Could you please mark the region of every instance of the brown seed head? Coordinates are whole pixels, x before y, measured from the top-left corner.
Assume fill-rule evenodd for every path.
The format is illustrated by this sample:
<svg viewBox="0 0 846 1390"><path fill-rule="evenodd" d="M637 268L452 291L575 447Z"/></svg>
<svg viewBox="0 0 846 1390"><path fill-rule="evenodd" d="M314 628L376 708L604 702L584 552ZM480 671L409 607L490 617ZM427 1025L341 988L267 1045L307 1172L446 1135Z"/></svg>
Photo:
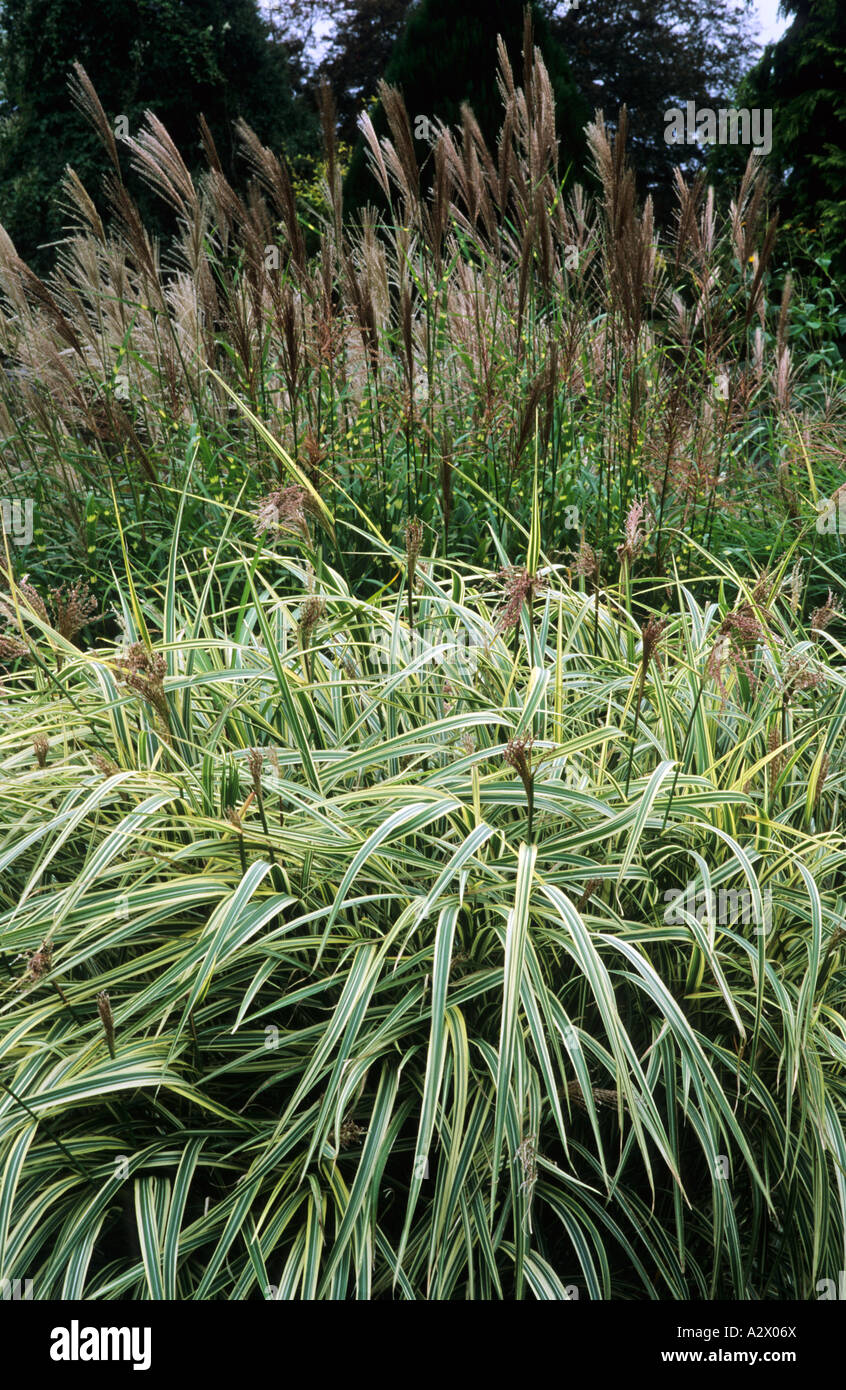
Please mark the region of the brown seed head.
<svg viewBox="0 0 846 1390"><path fill-rule="evenodd" d="M104 1031L110 1055L115 1057L115 1049L114 1045L115 1039L114 1020L107 991L100 991L97 996L97 1009Z"/></svg>
<svg viewBox="0 0 846 1390"><path fill-rule="evenodd" d="M312 595L305 599L301 608L298 626L304 641L307 641L312 630L324 615L326 606L322 598Z"/></svg>
<svg viewBox="0 0 846 1390"><path fill-rule="evenodd" d="M163 722L167 727L169 711L164 690L164 679L167 672L167 663L164 654L150 652L141 642L134 642L128 649L124 657L118 659L115 663L125 683L152 705Z"/></svg>
<svg viewBox="0 0 846 1390"><path fill-rule="evenodd" d="M817 807L820 801L828 774L830 766L830 755L826 752L822 757L815 791L814 806Z"/></svg>
<svg viewBox="0 0 846 1390"><path fill-rule="evenodd" d="M503 581L505 604L496 624L496 632L502 633L513 629L519 621L523 605L529 598L544 591L547 586L547 580L542 576L530 574L525 567L508 567L499 570L499 578Z"/></svg>
<svg viewBox="0 0 846 1390"><path fill-rule="evenodd" d="M619 1101L618 1091L614 1089L591 1087L592 1093L595 1105L599 1108L604 1107L617 1106ZM565 1089L566 1093L573 1102L580 1108L586 1111L588 1107L579 1081L571 1081Z"/></svg>
<svg viewBox="0 0 846 1390"><path fill-rule="evenodd" d="M774 584L769 572L765 570L758 577L752 593L752 602L760 607L765 608L768 606L772 595Z"/></svg>
<svg viewBox="0 0 846 1390"><path fill-rule="evenodd" d="M788 698L800 691L815 689L826 680L825 672L813 666L806 657L794 652L788 658L783 675L783 686L784 694Z"/></svg>
<svg viewBox="0 0 846 1390"><path fill-rule="evenodd" d="M727 660L744 672L751 681L755 677L750 659L755 647L764 637L764 630L751 604L745 603L728 614L719 627L716 641L708 660L706 672L715 679L720 689L724 691L722 675L724 665Z"/></svg>
<svg viewBox="0 0 846 1390"><path fill-rule="evenodd" d="M29 954L26 972L22 983L36 983L44 977L51 970L53 961L52 946L49 940L45 940L38 950Z"/></svg>
<svg viewBox="0 0 846 1390"><path fill-rule="evenodd" d="M810 621L811 629L821 632L827 628L836 616L840 615L841 609L831 590L829 588L826 601L813 611Z"/></svg>
<svg viewBox="0 0 846 1390"><path fill-rule="evenodd" d="M252 748L249 752L247 761L251 779L252 787L258 800L261 801L262 795L262 780L263 758L261 750L257 748Z"/></svg>
<svg viewBox="0 0 846 1390"><path fill-rule="evenodd" d="M51 596L55 629L67 640L71 640L89 621L98 608L97 600L90 593L87 584L80 579L70 587L64 586L51 590Z"/></svg>
<svg viewBox="0 0 846 1390"><path fill-rule="evenodd" d="M780 733L777 727L773 727L770 731L767 742L768 752L774 754L769 765L771 770L771 777L773 784L777 781L783 769L785 761L784 753L774 751L779 748L782 741Z"/></svg>
<svg viewBox="0 0 846 1390"><path fill-rule="evenodd" d="M4 634L0 634L0 662L9 662L26 655L28 650L25 644L13 636Z"/></svg>
<svg viewBox="0 0 846 1390"><path fill-rule="evenodd" d="M531 761L531 752L533 741L531 736L519 736L511 739L507 742L503 755L506 762L517 771L524 785L528 789L532 782Z"/></svg>
<svg viewBox="0 0 846 1390"><path fill-rule="evenodd" d="M307 514L314 514L316 510L312 497L304 488L296 484L292 484L283 488L274 490L258 501L255 517L255 530L257 535L269 531L285 531L299 535L308 540L310 536L307 519Z"/></svg>
<svg viewBox="0 0 846 1390"><path fill-rule="evenodd" d="M358 1140L367 1133L366 1128L360 1126L354 1122L351 1118L346 1118L340 1127L339 1136L340 1147L345 1150L351 1147Z"/></svg>
<svg viewBox="0 0 846 1390"><path fill-rule="evenodd" d="M24 578L18 586L18 593L24 604L44 622L48 624L49 620L46 606L35 588Z"/></svg>
<svg viewBox="0 0 846 1390"><path fill-rule="evenodd" d="M576 904L576 910L581 913L587 905L591 897L601 885L601 879L593 878L586 883L583 891Z"/></svg>
<svg viewBox="0 0 846 1390"><path fill-rule="evenodd" d="M573 573L595 581L599 574L599 563L596 551L585 541L581 539L576 560L573 569Z"/></svg>
<svg viewBox="0 0 846 1390"><path fill-rule="evenodd" d="M413 517L406 522L404 534L407 560L409 587L413 589L417 563L422 545L423 533L422 521L417 517Z"/></svg>
<svg viewBox="0 0 846 1390"><path fill-rule="evenodd" d="M652 617L642 625L642 666L645 672L648 668L649 664L655 654L668 623L667 619L657 619Z"/></svg>

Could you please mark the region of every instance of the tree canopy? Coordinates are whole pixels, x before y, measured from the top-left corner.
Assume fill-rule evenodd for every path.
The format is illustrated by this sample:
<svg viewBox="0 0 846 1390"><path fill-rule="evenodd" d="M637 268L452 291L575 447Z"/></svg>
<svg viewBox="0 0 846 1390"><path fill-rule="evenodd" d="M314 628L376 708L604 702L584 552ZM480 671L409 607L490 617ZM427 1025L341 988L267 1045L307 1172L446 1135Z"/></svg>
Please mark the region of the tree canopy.
<svg viewBox="0 0 846 1390"><path fill-rule="evenodd" d="M67 85L72 63L78 60L90 76L110 120L125 117L130 133L135 133L149 107L162 120L186 159L200 154L198 116L204 114L228 172L234 167L234 120L243 116L266 142L294 150L308 147L315 121L292 97L293 81L285 48L269 41L268 29L253 0L99 0L95 6L84 0L0 0L0 218L24 258L42 266L49 255L37 249L62 237L63 217L56 195L64 167L70 163L85 183L97 183L107 164L94 133L71 105Z"/></svg>
<svg viewBox="0 0 846 1390"><path fill-rule="evenodd" d="M629 113L629 156L636 173L641 196L651 193L659 214L664 216L672 205L672 169L679 163L691 170L705 163L705 153L694 147L680 148L664 141L666 110L693 102L710 108L732 104L732 94L756 52L751 33L747 0L587 0L579 0L578 9L547 1L551 33L567 48L574 77L591 112L600 107L611 124L624 104Z"/></svg>

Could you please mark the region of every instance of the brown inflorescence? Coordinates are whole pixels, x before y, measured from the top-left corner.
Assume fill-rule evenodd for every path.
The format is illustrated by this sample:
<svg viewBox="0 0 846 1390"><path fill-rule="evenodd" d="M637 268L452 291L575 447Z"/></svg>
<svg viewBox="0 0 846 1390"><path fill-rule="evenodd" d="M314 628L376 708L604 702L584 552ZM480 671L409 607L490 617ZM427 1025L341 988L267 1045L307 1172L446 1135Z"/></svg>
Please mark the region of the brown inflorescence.
<svg viewBox="0 0 846 1390"><path fill-rule="evenodd" d="M642 625L642 669L646 672L653 657L657 664L660 660L657 654L657 649L668 623L667 619L657 619L653 617Z"/></svg>
<svg viewBox="0 0 846 1390"><path fill-rule="evenodd" d="M519 736L508 740L503 753L504 760L517 771L528 793L532 783L531 762L531 751L533 739L527 736Z"/></svg>
<svg viewBox="0 0 846 1390"><path fill-rule="evenodd" d="M248 754L247 763L251 779L251 785L258 801L262 799L262 779L263 757L261 750L258 748L251 748Z"/></svg>
<svg viewBox="0 0 846 1390"><path fill-rule="evenodd" d="M362 1137L367 1133L366 1128L360 1126L350 1118L346 1118L340 1127L339 1136L340 1147L345 1150L350 1148Z"/></svg>
<svg viewBox="0 0 846 1390"><path fill-rule="evenodd" d="M115 1058L115 1039L114 1020L107 991L100 991L97 996L97 1003L98 1013L103 1027L110 1056Z"/></svg>
<svg viewBox="0 0 846 1390"><path fill-rule="evenodd" d="M78 579L71 587L62 586L51 590L51 596L55 628L64 639L71 640L88 623L98 608L97 599L89 593L88 584Z"/></svg>
<svg viewBox="0 0 846 1390"><path fill-rule="evenodd" d="M418 517L412 517L406 523L404 532L407 558L409 570L410 582L413 583L413 577L422 544L423 534L422 523Z"/></svg>
<svg viewBox="0 0 846 1390"><path fill-rule="evenodd" d="M714 678L721 692L725 693L723 670L726 661L731 661L752 681L754 677L751 661L751 655L755 647L764 637L764 630L751 603L745 603L728 614L719 627L715 643L707 662L707 675Z"/></svg>
<svg viewBox="0 0 846 1390"><path fill-rule="evenodd" d="M822 632L827 628L836 616L840 615L841 609L830 588L825 602L813 611L810 620L810 629Z"/></svg>
<svg viewBox="0 0 846 1390"><path fill-rule="evenodd" d="M830 756L827 752L822 755L815 791L814 802L815 809L818 806L826 783L830 766Z"/></svg>
<svg viewBox="0 0 846 1390"><path fill-rule="evenodd" d="M767 742L768 752L774 755L770 762L771 776L773 784L777 781L783 769L785 761L783 752L775 752L780 748L782 741L778 727L773 727L770 731Z"/></svg>
<svg viewBox="0 0 846 1390"><path fill-rule="evenodd" d="M29 582L25 576L17 586L19 596L23 599L26 606L44 622L48 624L49 620L46 606L36 589Z"/></svg>
<svg viewBox="0 0 846 1390"><path fill-rule="evenodd" d="M286 531L300 535L307 541L310 537L307 516L314 513L315 509L313 501L306 489L296 484L291 484L279 489L275 489L259 500L255 516L255 530L258 535L270 531Z"/></svg>
<svg viewBox="0 0 846 1390"><path fill-rule="evenodd" d="M826 677L824 672L816 668L803 656L794 652L788 657L783 676L783 689L784 695L788 700L796 693L800 691L815 689L825 681Z"/></svg>
<svg viewBox="0 0 846 1390"><path fill-rule="evenodd" d="M573 573L578 576L582 576L595 582L599 575L599 561L597 553L589 544L582 539L579 546L579 550L573 568Z"/></svg>
<svg viewBox="0 0 846 1390"><path fill-rule="evenodd" d="M547 587L547 580L538 574L533 575L524 567L508 567L499 570L499 578L503 580L505 589L505 605L498 619L496 626L497 633L503 633L512 629L517 625L523 605L527 601Z"/></svg>
<svg viewBox="0 0 846 1390"><path fill-rule="evenodd" d="M167 670L167 664L164 655L151 652L141 642L135 642L128 649L124 657L117 659L116 664L125 683L153 707L165 728L168 727L168 707L164 687L164 680Z"/></svg>
<svg viewBox="0 0 846 1390"><path fill-rule="evenodd" d="M36 984L51 971L53 961L52 946L49 940L45 940L37 951L28 954L27 967L22 984Z"/></svg>
<svg viewBox="0 0 846 1390"><path fill-rule="evenodd" d="M591 1089L594 1102L597 1108L619 1106L619 1092L615 1089L592 1087ZM567 1096L581 1109L587 1111L588 1106L579 1081L571 1081L565 1089Z"/></svg>
<svg viewBox="0 0 846 1390"><path fill-rule="evenodd" d="M6 662L14 660L27 654L27 646L15 637L4 634L0 634L0 662Z"/></svg>
<svg viewBox="0 0 846 1390"><path fill-rule="evenodd" d="M576 910L580 913L585 909L591 897L601 886L602 881L597 878L591 878L586 884L576 904Z"/></svg>
<svg viewBox="0 0 846 1390"><path fill-rule="evenodd" d="M308 639L312 630L324 615L326 606L322 598L312 595L304 600L300 612L298 627L305 643Z"/></svg>

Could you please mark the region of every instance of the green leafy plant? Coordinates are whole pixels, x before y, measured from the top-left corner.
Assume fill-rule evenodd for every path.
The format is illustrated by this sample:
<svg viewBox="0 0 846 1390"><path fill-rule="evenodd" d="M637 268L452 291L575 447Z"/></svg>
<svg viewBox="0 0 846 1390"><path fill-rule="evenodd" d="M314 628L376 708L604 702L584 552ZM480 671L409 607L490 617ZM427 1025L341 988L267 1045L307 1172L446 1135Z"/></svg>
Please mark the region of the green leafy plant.
<svg viewBox="0 0 846 1390"><path fill-rule="evenodd" d="M723 602L703 607L677 583L655 643L610 590L583 594L539 551L546 586L532 613L523 605L517 651L502 628L497 575L419 554L414 627L396 593L361 599L303 539L281 530L251 553L224 533L201 581L181 563L178 529L160 589L128 573L118 587L124 644L76 648L19 600L20 647L7 675L0 752L0 940L8 982L0 1004L0 1266L7 1277L32 1277L38 1298L549 1298L807 1297L836 1264L844 1236L843 834L842 644L828 635L831 613L809 631L784 573L750 590L723 565ZM155 701L146 676L127 680L127 645L141 643L161 674ZM702 917L688 894L732 892L724 921ZM507 758L531 738L532 802ZM369 536L386 564L401 569L406 554ZM303 595L322 606L302 636Z"/></svg>

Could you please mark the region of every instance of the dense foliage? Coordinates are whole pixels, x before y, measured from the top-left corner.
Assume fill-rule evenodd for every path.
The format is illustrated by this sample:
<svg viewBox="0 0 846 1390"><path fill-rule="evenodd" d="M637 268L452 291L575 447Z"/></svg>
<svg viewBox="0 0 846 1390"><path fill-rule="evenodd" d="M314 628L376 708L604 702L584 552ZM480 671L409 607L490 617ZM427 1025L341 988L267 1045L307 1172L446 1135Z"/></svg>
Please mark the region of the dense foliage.
<svg viewBox="0 0 846 1390"><path fill-rule="evenodd" d="M839 0L784 0L783 9L795 18L778 43L767 47L761 60L741 85L740 98L745 104L774 110L772 166L784 218L799 224L805 237L817 232L833 257L840 279L846 275L846 79L846 11Z"/></svg>
<svg viewBox="0 0 846 1390"><path fill-rule="evenodd" d="M305 105L292 102L292 81L283 47L267 43L267 30L253 0L97 0L2 0L0 7L0 72L2 79L0 110L0 218L24 258L43 267L52 264L52 254L38 249L62 238L66 220L55 194L68 163L93 190L110 170L110 160L69 102L67 86L74 62L82 63L94 81L113 129L135 134L149 108L162 120L194 169L202 159L198 116L203 115L230 177L233 169L233 124L239 116L252 123L263 139L297 152L315 138L316 122ZM170 230L170 220L156 215L155 202L138 189L145 215L157 229Z"/></svg>
<svg viewBox="0 0 846 1390"><path fill-rule="evenodd" d="M587 129L598 195L561 191L551 82L529 49L522 78L502 59L503 123L494 149L474 124L432 132L433 193L425 194L402 99L382 88L388 136L365 129L386 219L345 220L332 112L324 105L323 203L298 203L288 167L242 124L238 134L255 182L243 200L218 166L195 177L155 117L129 141L129 154L178 219L179 238L163 263L116 163L108 210L69 178L76 227L50 277L37 279L0 232L0 493L9 507L0 571L0 1277L32 1280L35 1298L564 1299L812 1298L841 1268L846 1229L846 839L841 828L846 761L844 374L818 281L771 277L778 246L763 174L752 160L727 207L681 177L669 230L638 203L621 130ZM76 97L108 146L110 125L83 71Z"/></svg>

